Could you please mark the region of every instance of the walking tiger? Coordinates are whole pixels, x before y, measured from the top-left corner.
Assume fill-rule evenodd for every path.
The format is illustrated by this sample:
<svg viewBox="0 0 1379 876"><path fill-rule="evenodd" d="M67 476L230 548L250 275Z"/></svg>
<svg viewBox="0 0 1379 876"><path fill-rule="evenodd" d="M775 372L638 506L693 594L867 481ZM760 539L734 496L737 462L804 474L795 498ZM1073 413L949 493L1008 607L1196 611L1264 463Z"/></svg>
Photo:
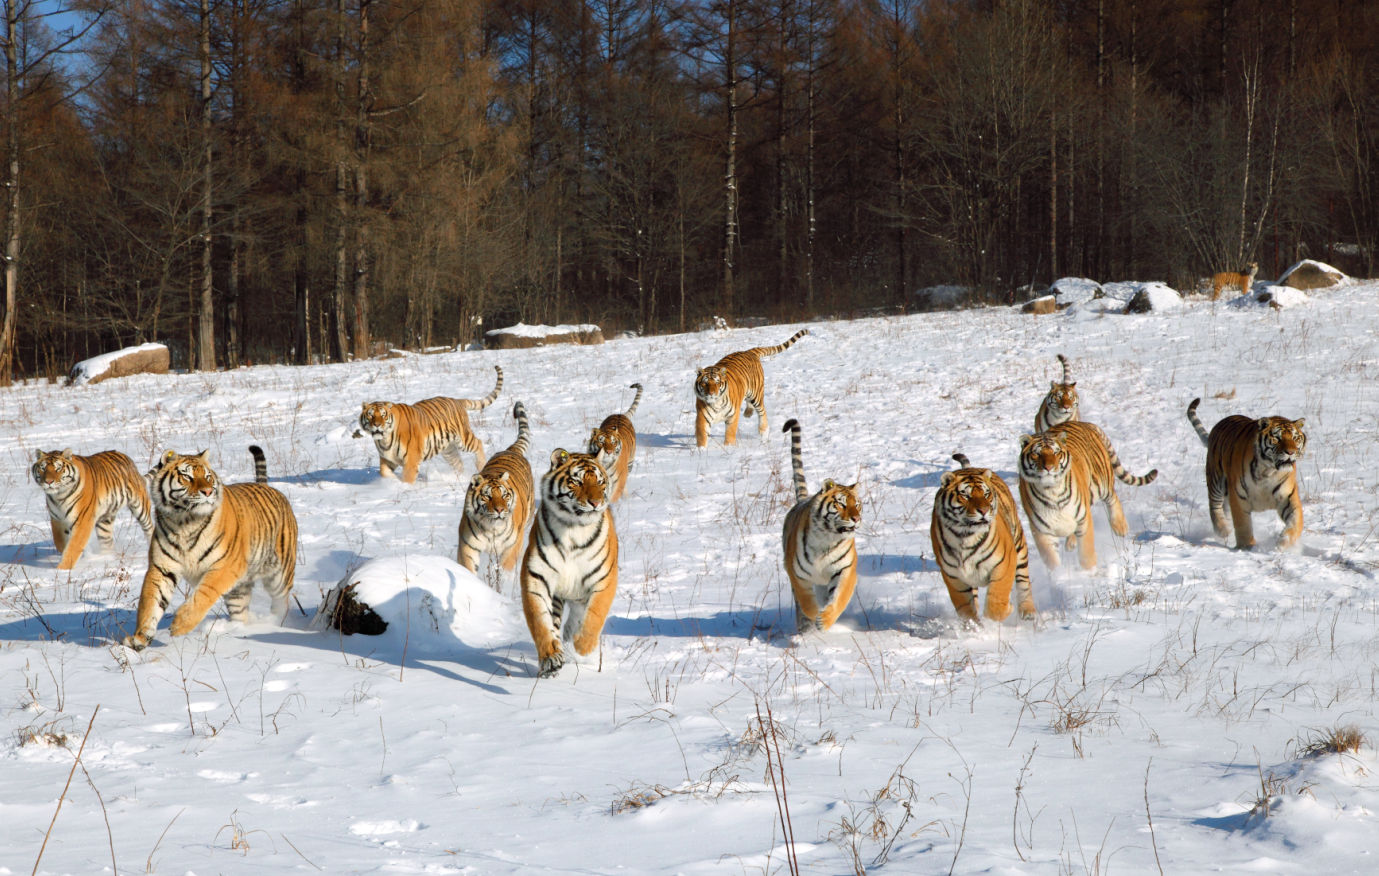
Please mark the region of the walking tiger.
<svg viewBox="0 0 1379 876"><path fill-rule="evenodd" d="M767 433L767 419L764 403L764 374L760 359L786 350L810 331L803 329L781 344L771 347L760 347L729 354L714 365L697 370L694 388L696 399L696 414L695 431L697 447L704 448L707 443L709 430L715 425L726 421L724 443L735 446L740 415L751 416L753 409L759 416L759 436Z"/></svg>
<svg viewBox="0 0 1379 876"><path fill-rule="evenodd" d="M147 536L153 532L150 501L144 480L129 457L117 451L107 451L88 456L75 455L70 448L60 451L35 451L32 475L45 496L55 548L61 553L58 570L71 570L83 552L93 531L97 534L101 552L109 552L113 547L113 522L120 510L127 506Z"/></svg>

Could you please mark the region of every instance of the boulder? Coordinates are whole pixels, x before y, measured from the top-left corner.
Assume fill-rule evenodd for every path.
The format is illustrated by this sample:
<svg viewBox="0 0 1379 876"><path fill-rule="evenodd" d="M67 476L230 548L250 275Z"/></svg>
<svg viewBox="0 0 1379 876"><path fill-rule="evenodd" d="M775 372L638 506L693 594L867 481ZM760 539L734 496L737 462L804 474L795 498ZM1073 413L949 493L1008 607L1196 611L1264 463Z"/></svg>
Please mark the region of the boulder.
<svg viewBox="0 0 1379 876"><path fill-rule="evenodd" d="M1103 297L1119 302L1123 305L1129 302L1144 284L1135 282L1109 282L1102 285L1101 289Z"/></svg>
<svg viewBox="0 0 1379 876"><path fill-rule="evenodd" d="M67 385L72 386L98 383L108 379L144 373L166 374L170 365L170 355L167 346L157 343L147 343L139 346L125 348L77 363L72 369L67 380Z"/></svg>
<svg viewBox="0 0 1379 876"><path fill-rule="evenodd" d="M1139 287L1124 309L1126 314L1161 312L1183 308L1183 299L1177 291L1160 282L1137 283Z"/></svg>
<svg viewBox="0 0 1379 876"><path fill-rule="evenodd" d="M1056 313L1057 307L1055 296L1047 295L1033 300L1026 303L1021 307L1021 312L1028 314L1041 315Z"/></svg>
<svg viewBox="0 0 1379 876"><path fill-rule="evenodd" d="M1057 305L1060 309L1069 305L1085 303L1103 294L1101 285L1095 281L1085 278L1065 277L1058 280L1049 287L1049 291L1056 299Z"/></svg>
<svg viewBox="0 0 1379 876"><path fill-rule="evenodd" d="M1307 303L1309 299L1305 293L1293 287L1277 285L1264 285L1248 296L1241 296L1230 301L1229 304L1236 307L1259 307L1266 306L1277 310L1286 309Z"/></svg>
<svg viewBox="0 0 1379 876"><path fill-rule="evenodd" d="M529 326L520 323L513 327L491 330L485 333L485 348L489 350L527 348L559 344L596 345L605 343L600 327L590 324L549 326L543 325Z"/></svg>
<svg viewBox="0 0 1379 876"><path fill-rule="evenodd" d="M1299 290L1307 290L1334 286L1345 282L1348 278L1343 272L1327 264L1312 260L1303 260L1292 267L1277 281L1277 285L1287 286Z"/></svg>

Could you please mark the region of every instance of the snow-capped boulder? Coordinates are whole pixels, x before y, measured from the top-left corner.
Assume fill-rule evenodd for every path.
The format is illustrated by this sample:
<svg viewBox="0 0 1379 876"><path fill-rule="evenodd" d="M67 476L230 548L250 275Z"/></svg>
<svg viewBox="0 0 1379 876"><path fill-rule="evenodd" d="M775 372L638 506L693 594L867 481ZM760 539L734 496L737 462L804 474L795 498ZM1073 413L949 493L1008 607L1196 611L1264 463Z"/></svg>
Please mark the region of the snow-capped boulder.
<svg viewBox="0 0 1379 876"><path fill-rule="evenodd" d="M1184 300L1177 291L1163 283L1155 281L1137 284L1140 288L1135 292L1125 309L1126 314L1157 312L1162 312L1181 308Z"/></svg>
<svg viewBox="0 0 1379 876"><path fill-rule="evenodd" d="M129 347L81 361L74 366L67 379L67 385L71 386L98 383L108 379L143 373L166 374L170 364L170 355L167 347L159 343L147 343L137 346Z"/></svg>
<svg viewBox="0 0 1379 876"><path fill-rule="evenodd" d="M550 326L542 325L531 326L520 323L508 328L491 330L485 333L486 348L491 350L535 347L559 344L596 345L604 343L604 337L599 326L591 324Z"/></svg>
<svg viewBox="0 0 1379 876"><path fill-rule="evenodd" d="M1057 305L1060 308L1073 304L1080 304L1091 300L1101 294L1102 286L1091 279L1072 277L1065 277L1058 280L1049 287L1049 292L1055 297Z"/></svg>
<svg viewBox="0 0 1379 876"><path fill-rule="evenodd" d="M1118 281L1102 284L1101 289L1103 297L1119 302L1123 305L1129 302L1144 284L1135 282Z"/></svg>
<svg viewBox="0 0 1379 876"><path fill-rule="evenodd" d="M1046 295L1028 302L1021 306L1021 311L1026 314L1041 315L1052 314L1057 310L1057 306L1055 296L1050 295Z"/></svg>
<svg viewBox="0 0 1379 876"><path fill-rule="evenodd" d="M1277 285L1286 286L1300 290L1305 290L1328 287L1338 285L1349 279L1344 273L1330 265L1309 259L1301 261L1292 267L1279 278Z"/></svg>
<svg viewBox="0 0 1379 876"><path fill-rule="evenodd" d="M1242 308L1262 307L1266 306L1276 309L1285 309L1298 306L1308 302L1308 296L1302 291L1293 287L1278 285L1265 285L1257 287L1251 295L1238 297L1228 302L1231 306Z"/></svg>

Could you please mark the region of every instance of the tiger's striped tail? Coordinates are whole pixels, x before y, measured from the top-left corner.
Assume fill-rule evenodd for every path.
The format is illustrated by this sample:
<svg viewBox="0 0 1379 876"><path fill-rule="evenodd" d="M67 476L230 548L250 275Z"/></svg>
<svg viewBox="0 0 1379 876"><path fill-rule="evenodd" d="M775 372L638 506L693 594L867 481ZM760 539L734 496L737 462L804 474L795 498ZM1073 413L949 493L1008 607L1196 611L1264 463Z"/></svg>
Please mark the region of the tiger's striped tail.
<svg viewBox="0 0 1379 876"><path fill-rule="evenodd" d="M1056 358L1061 363L1063 372L1061 382L1064 384L1068 384L1073 382L1070 378L1070 368L1068 360L1061 352Z"/></svg>
<svg viewBox="0 0 1379 876"><path fill-rule="evenodd" d="M255 471L255 483L262 484L268 484L268 478L266 462L266 458L263 449L256 445L250 445L248 449L254 461Z"/></svg>
<svg viewBox="0 0 1379 876"><path fill-rule="evenodd" d="M481 410L492 404L497 398L503 386L503 373L500 366L494 365L497 374L497 378L495 387L488 395L478 400L463 400L463 404L467 410Z"/></svg>
<svg viewBox="0 0 1379 876"><path fill-rule="evenodd" d="M793 475L793 480L796 502L802 502L809 498L802 457L802 448L801 429L797 420L792 418L784 424L782 431L791 433L791 452Z"/></svg>
<svg viewBox="0 0 1379 876"><path fill-rule="evenodd" d="M634 383L629 386L637 391L634 400L629 408L623 415L630 418L635 412L638 406L643 393L643 386L639 383Z"/></svg>
<svg viewBox="0 0 1379 876"><path fill-rule="evenodd" d="M770 356L786 350L804 336L809 334L809 329L802 329L785 342L781 344L771 347L764 347L754 348L754 352L760 357Z"/></svg>
<svg viewBox="0 0 1379 876"><path fill-rule="evenodd" d="M961 453L956 453L951 456L962 468L971 468L970 459Z"/></svg>
<svg viewBox="0 0 1379 876"><path fill-rule="evenodd" d="M1196 398L1190 404L1187 409L1187 416L1195 429L1204 446L1209 446L1209 434L1195 412L1201 401L1201 398Z"/></svg>
<svg viewBox="0 0 1379 876"><path fill-rule="evenodd" d="M516 401L513 408L513 416L518 426L518 437L508 449L524 457L527 453L530 445L530 432L527 415L522 402Z"/></svg>
<svg viewBox="0 0 1379 876"><path fill-rule="evenodd" d="M1143 486L1153 482L1158 474L1157 469L1152 470L1142 477L1137 477L1129 474L1120 461L1109 440L1103 433L1103 440L1113 472L1117 479L1128 485L1135 486Z"/></svg>

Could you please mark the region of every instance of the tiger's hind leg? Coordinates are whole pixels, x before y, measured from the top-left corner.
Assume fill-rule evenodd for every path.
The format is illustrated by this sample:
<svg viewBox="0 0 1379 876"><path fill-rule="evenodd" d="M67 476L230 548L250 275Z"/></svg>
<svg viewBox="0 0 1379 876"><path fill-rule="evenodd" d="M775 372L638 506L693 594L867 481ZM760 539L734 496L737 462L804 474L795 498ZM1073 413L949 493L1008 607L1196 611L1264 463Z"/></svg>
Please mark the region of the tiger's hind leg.
<svg viewBox="0 0 1379 876"><path fill-rule="evenodd" d="M1226 514L1225 509L1228 486L1226 478L1213 478L1209 477L1207 483L1209 514L1213 528L1217 536L1224 542L1229 536L1231 529L1231 523Z"/></svg>
<svg viewBox="0 0 1379 876"><path fill-rule="evenodd" d="M261 578L261 583L271 600L271 614L281 626L290 610L289 598L294 585L295 569L295 558L292 566Z"/></svg>
<svg viewBox="0 0 1379 876"><path fill-rule="evenodd" d="M755 397L749 396L748 401L758 416L758 426L759 436L766 436L768 428L768 420L766 411L764 405L764 390L760 390Z"/></svg>
<svg viewBox="0 0 1379 876"><path fill-rule="evenodd" d="M113 525L115 518L115 511L113 510L104 516L97 519L95 526L95 532L98 538L98 542L102 553L112 552L114 548L113 533Z"/></svg>
<svg viewBox="0 0 1379 876"><path fill-rule="evenodd" d="M252 579L245 579L226 592L222 598L227 610L230 620L241 623L246 623L250 619L249 608L251 599L253 583Z"/></svg>
<svg viewBox="0 0 1379 876"><path fill-rule="evenodd" d="M1124 514L1122 505L1114 489L1111 489L1104 501L1109 521L1113 532L1118 536L1125 537L1128 533L1128 524Z"/></svg>

